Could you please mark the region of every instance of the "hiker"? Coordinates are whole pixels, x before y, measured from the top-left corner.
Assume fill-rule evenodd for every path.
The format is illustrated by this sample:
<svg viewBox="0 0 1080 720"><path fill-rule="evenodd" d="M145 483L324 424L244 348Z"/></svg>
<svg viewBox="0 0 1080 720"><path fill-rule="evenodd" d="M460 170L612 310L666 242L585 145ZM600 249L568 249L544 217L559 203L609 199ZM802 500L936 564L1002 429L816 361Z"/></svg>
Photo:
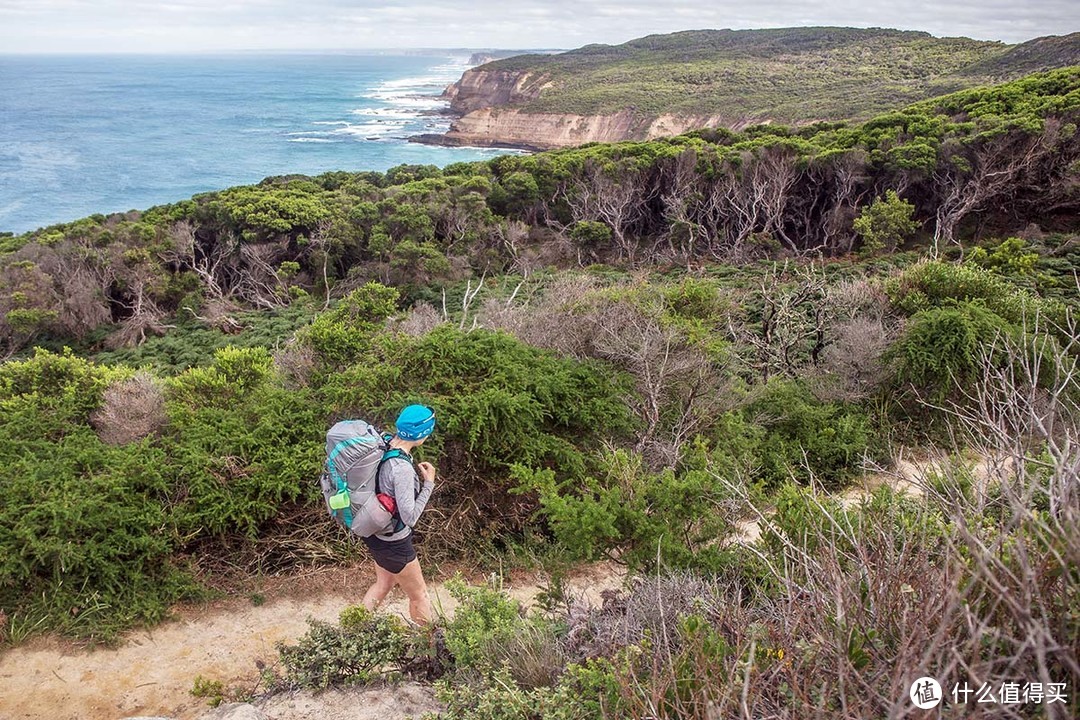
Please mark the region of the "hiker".
<svg viewBox="0 0 1080 720"><path fill-rule="evenodd" d="M396 434L389 439L389 449L399 451L383 461L378 470L378 485L381 493L393 496L396 506L393 523L385 532L363 538L375 561L376 581L366 592L363 602L365 607L373 612L396 584L400 586L409 599L409 613L412 620L420 625L431 622L431 607L424 578L412 541L413 528L432 494L436 472L432 463L421 462L414 467L411 452L431 434L435 425L434 411L422 405L410 405L402 410L396 422Z"/></svg>

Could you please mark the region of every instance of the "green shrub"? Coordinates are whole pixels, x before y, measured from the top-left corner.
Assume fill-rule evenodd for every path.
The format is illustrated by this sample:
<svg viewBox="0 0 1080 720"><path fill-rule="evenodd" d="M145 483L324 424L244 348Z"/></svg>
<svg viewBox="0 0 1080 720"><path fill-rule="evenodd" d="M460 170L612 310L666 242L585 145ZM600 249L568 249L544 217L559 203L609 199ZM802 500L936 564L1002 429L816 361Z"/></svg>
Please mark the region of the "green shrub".
<svg viewBox="0 0 1080 720"><path fill-rule="evenodd" d="M406 646L406 628L397 617L373 614L361 606L353 606L342 611L339 625L309 620L309 630L295 645L277 644L284 673L280 681L284 687L324 689L333 686L360 684L366 683L393 671L400 665Z"/></svg>
<svg viewBox="0 0 1080 720"><path fill-rule="evenodd" d="M167 405L171 421L163 441L171 454L169 466L172 473L173 521L180 532L191 539L215 535L242 535L255 539L265 523L280 514L284 504L304 498L314 499L323 456L323 440L326 429L324 417L306 390L288 391L273 384L240 393L233 388L235 398L230 407L209 404L192 407L172 399Z"/></svg>
<svg viewBox="0 0 1080 720"><path fill-rule="evenodd" d="M517 684L508 669L502 668L489 677L466 683L452 682L446 678L436 685L437 697L446 707L439 717L443 720L590 720L603 717L620 717L618 699L615 687L616 679L609 662L598 658L581 665L570 665L560 677L556 687L523 688Z"/></svg>
<svg viewBox="0 0 1080 720"><path fill-rule="evenodd" d="M602 222L583 220L575 223L570 231L570 238L577 244L589 250L597 250L607 247L612 237L612 231L610 227Z"/></svg>
<svg viewBox="0 0 1080 720"><path fill-rule="evenodd" d="M837 403L822 403L812 396L807 389L797 382L775 379L769 382L761 396L745 409L746 416L765 429L760 449L761 475L766 484L774 487L790 479L806 482L813 478L827 488L835 489L841 486L860 469L864 456L876 457L881 452L876 433L867 414L856 406Z"/></svg>
<svg viewBox="0 0 1080 720"><path fill-rule="evenodd" d="M190 369L169 381L166 406L170 421L164 432L163 444L170 450L172 518L179 531L190 538L233 533L255 538L262 524L279 514L282 504L315 493L312 478L318 478L325 421L308 390L286 390L273 381L272 358L264 348L226 348L217 352L212 366Z"/></svg>
<svg viewBox="0 0 1080 720"><path fill-rule="evenodd" d="M419 338L402 335L382 338L373 345L374 359L333 376L319 392L335 414L389 419L410 402L422 402L436 410L438 428L419 453L438 457L440 476L454 479L454 498L470 507L462 525L442 534L441 539L475 549L477 534L486 538L507 538L526 529L536 503L528 496L508 496L510 467L515 464L556 469L561 477L582 478L591 460L583 449L605 437L625 436L632 424L624 398L628 384L625 377L598 364L559 358L525 344L508 335L480 330L466 333L449 326L441 326Z"/></svg>
<svg viewBox="0 0 1080 720"><path fill-rule="evenodd" d="M1032 251L1028 243L1021 238L1011 237L990 248L978 247L974 248L968 256L966 261L1004 275L1029 275L1034 274L1036 266L1040 259L1039 253Z"/></svg>
<svg viewBox="0 0 1080 720"><path fill-rule="evenodd" d="M878 197L868 206L863 208L853 224L853 228L864 240L859 254L868 256L881 251L892 252L918 228L919 223L912 219L915 209L913 204L901 199L894 190L888 190L884 198Z"/></svg>
<svg viewBox="0 0 1080 720"><path fill-rule="evenodd" d="M537 491L543 516L557 539L572 559L593 560L613 553L633 568L654 568L659 560L665 567L715 569L723 565L719 544L731 532L742 508L735 496L752 475L756 460L757 429L730 415L720 419L713 448L701 439L689 447L678 467L650 473L639 454L624 450L607 451L599 462L600 473L586 476L584 481L548 470L535 471L521 466L514 469L520 490Z"/></svg>
<svg viewBox="0 0 1080 720"><path fill-rule="evenodd" d="M918 312L912 318L903 335L888 352L887 356L893 365L897 382L912 383L938 401L960 389L969 387L981 365L982 354L1002 335L1016 340L1018 331L998 315L980 304L966 302L953 307L937 307Z"/></svg>
<svg viewBox="0 0 1080 720"><path fill-rule="evenodd" d="M215 352L211 366L191 368L171 380L168 386L168 398L175 404L181 404L189 408L204 407L229 407L256 389L265 385L272 372L273 360L266 348L239 348L228 346Z"/></svg>
<svg viewBox="0 0 1080 720"><path fill-rule="evenodd" d="M541 710L541 692L527 690L517 686L507 668L497 669L490 678L482 678L469 683L459 683L441 679L437 685L436 698L447 707L438 717L442 720L541 720L544 716Z"/></svg>
<svg viewBox="0 0 1080 720"><path fill-rule="evenodd" d="M1030 323L1038 311L1046 319L1060 323L1064 315L1064 306L1055 302L1043 301L1012 284L998 274L974 264L956 264L934 261L917 264L887 282L885 288L894 306L909 316L925 310L951 306L965 302L978 301L986 308L1012 324L1021 324L1026 318Z"/></svg>
<svg viewBox="0 0 1080 720"><path fill-rule="evenodd" d="M475 671L483 674L498 668L493 655L516 634L524 622L521 606L494 586L467 586L458 576L447 582L446 587L454 599L459 603L445 629L445 643L454 659L455 667L459 670Z"/></svg>
<svg viewBox="0 0 1080 720"><path fill-rule="evenodd" d="M211 707L217 707L223 702L226 691L223 681L217 680L213 680L206 678L201 675L196 675L193 686L190 692L194 697L205 698Z"/></svg>
<svg viewBox="0 0 1080 720"><path fill-rule="evenodd" d="M75 425L88 423L90 413L100 405L104 391L110 384L134 373L128 368L112 369L95 364L75 355L68 348L59 354L36 348L32 357L21 361L10 361L0 365L0 406L8 413L20 407L33 407L47 412L42 416L51 431L58 433L57 438ZM27 428L28 432L43 432L45 428Z"/></svg>
<svg viewBox="0 0 1080 720"><path fill-rule="evenodd" d="M395 310L398 294L396 290L374 283L369 283L344 298L332 309L317 316L311 324L299 333L298 338L316 351L328 367L335 368L347 366L360 360L370 347L372 337Z"/></svg>
<svg viewBox="0 0 1080 720"><path fill-rule="evenodd" d="M166 453L143 442L115 448L104 444L87 426L75 426L59 441L25 436L43 424L42 413L24 408L0 421L0 576L0 609L12 616L32 614L48 617L44 626L94 640L111 640L120 630L137 621L154 622L166 616L170 604L193 593L195 587L170 556L175 548L164 500L168 490ZM16 424L22 428L18 434L11 432Z"/></svg>
<svg viewBox="0 0 1080 720"><path fill-rule="evenodd" d="M171 559L174 543L165 502L169 487L167 453L145 441L116 448L103 443L88 425L88 415L100 404L102 392L110 379L130 375L130 370L104 368L67 353L59 356L40 350L28 361L4 363L0 368L0 608L12 618L41 617L42 626L97 640L107 640L132 622L161 620L175 600L192 594L193 584Z"/></svg>
<svg viewBox="0 0 1080 720"><path fill-rule="evenodd" d="M437 696L447 709L439 716L451 720L582 720L598 716L602 706L613 707L615 677L610 662L600 659L564 666L563 658L552 658L543 651L535 654L536 647L555 648L565 631L564 625L538 616L524 617L519 605L498 588L467 586L456 577L446 585L459 603L453 618L446 626L445 641L454 657L456 673L437 681Z"/></svg>

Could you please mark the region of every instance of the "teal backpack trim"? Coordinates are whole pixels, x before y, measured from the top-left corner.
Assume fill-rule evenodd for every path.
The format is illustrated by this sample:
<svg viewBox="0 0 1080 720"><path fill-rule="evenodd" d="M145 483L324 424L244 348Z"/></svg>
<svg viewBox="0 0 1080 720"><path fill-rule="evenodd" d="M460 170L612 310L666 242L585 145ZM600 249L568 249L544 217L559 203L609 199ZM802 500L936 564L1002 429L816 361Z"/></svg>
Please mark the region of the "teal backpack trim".
<svg viewBox="0 0 1080 720"><path fill-rule="evenodd" d="M345 449L352 446L365 443L373 442L373 439L369 437L356 437L349 438L338 443L330 454L327 460L327 466L330 472L332 480L334 481L339 493L346 492L348 488L345 480L338 471L335 461L336 457ZM351 527L352 519L351 506L346 506L341 512L341 517L346 527Z"/></svg>

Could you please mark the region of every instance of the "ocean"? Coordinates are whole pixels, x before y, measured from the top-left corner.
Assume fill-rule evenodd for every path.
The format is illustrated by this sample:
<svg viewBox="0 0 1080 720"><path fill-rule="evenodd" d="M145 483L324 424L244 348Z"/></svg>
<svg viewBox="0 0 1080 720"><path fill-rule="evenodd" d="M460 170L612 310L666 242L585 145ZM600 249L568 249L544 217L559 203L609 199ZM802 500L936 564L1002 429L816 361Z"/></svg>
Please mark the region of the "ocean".
<svg viewBox="0 0 1080 720"><path fill-rule="evenodd" d="M256 182L267 176L293 173L316 174L331 170L384 170L403 163L440 165L495 157L506 150L440 147L406 142L408 135L446 131L449 119L429 114L446 104L435 97L467 68L468 56L323 54L237 54L210 56L0 56L0 231L21 232L94 214L139 209L185 199L196 193Z"/></svg>

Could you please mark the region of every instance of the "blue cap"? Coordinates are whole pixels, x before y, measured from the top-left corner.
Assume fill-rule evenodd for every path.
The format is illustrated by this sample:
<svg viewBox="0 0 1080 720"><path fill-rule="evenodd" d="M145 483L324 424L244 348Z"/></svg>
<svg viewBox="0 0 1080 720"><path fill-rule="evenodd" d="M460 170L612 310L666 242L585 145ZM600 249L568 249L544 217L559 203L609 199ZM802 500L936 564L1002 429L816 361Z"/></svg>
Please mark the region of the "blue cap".
<svg viewBox="0 0 1080 720"><path fill-rule="evenodd" d="M419 405L410 405L402 410L396 422L397 435L403 439L412 441L421 440L431 434L435 426L435 415L433 410L425 406Z"/></svg>

